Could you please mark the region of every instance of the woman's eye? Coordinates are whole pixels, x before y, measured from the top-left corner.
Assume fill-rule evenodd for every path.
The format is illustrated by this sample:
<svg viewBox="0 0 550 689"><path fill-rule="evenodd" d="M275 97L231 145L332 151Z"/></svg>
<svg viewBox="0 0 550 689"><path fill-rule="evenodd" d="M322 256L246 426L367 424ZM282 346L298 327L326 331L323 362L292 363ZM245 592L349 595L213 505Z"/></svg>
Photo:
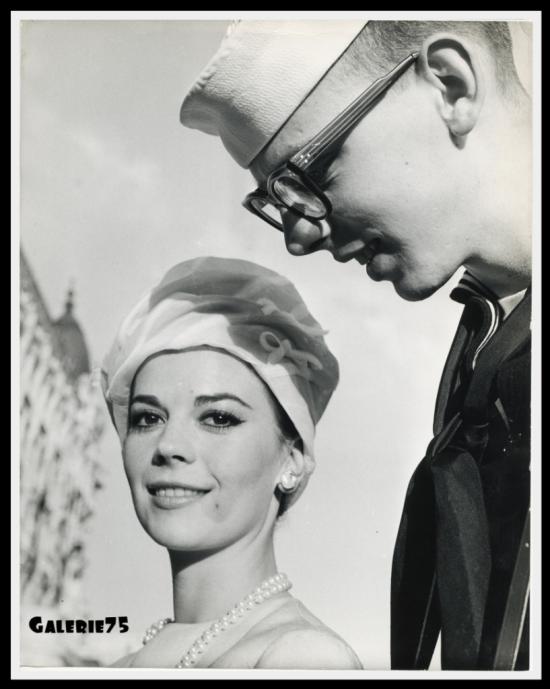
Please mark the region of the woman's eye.
<svg viewBox="0 0 550 689"><path fill-rule="evenodd" d="M223 411L211 411L202 415L200 420L207 426L217 429L223 429L232 427L241 424L243 421L231 413Z"/></svg>
<svg viewBox="0 0 550 689"><path fill-rule="evenodd" d="M153 427L163 422L162 416L152 412L143 412L136 412L131 415L131 424L132 428L142 429L147 428Z"/></svg>

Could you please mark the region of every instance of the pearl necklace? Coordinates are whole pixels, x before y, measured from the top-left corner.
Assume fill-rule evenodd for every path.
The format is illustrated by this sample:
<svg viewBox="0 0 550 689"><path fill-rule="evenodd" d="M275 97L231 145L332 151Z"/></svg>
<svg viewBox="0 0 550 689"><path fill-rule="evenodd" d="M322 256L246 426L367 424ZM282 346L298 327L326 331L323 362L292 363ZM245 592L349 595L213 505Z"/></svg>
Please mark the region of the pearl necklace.
<svg viewBox="0 0 550 689"><path fill-rule="evenodd" d="M208 645L221 633L240 620L247 612L276 595L290 589L293 585L285 574L278 573L263 582L251 593L208 627L193 643L175 666L177 668L183 668L192 667L197 661ZM171 618L165 618L150 626L147 630L143 639L143 645L147 644L166 625L175 621Z"/></svg>

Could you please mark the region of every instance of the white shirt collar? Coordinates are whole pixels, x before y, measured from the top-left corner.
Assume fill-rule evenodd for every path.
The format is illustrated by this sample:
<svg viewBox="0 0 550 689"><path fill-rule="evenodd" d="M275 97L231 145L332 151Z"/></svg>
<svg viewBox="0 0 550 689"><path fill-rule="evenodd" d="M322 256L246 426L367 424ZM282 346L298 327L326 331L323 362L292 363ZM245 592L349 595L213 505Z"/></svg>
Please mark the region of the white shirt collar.
<svg viewBox="0 0 550 689"><path fill-rule="evenodd" d="M498 300L503 312L503 320L505 320L521 301L526 293L527 288L516 293L509 295Z"/></svg>

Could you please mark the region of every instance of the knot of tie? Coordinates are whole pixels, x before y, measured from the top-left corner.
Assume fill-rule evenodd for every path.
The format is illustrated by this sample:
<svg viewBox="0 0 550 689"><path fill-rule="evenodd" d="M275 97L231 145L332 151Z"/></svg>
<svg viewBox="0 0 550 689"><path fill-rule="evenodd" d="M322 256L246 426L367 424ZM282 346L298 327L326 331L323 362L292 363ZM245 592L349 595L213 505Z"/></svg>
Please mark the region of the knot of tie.
<svg viewBox="0 0 550 689"><path fill-rule="evenodd" d="M495 296L487 290L463 278L460 283L451 293L451 298L465 305L464 312L461 321L468 334L466 339L463 359L465 368L470 374L474 369L479 355L496 331L501 321L501 308Z"/></svg>

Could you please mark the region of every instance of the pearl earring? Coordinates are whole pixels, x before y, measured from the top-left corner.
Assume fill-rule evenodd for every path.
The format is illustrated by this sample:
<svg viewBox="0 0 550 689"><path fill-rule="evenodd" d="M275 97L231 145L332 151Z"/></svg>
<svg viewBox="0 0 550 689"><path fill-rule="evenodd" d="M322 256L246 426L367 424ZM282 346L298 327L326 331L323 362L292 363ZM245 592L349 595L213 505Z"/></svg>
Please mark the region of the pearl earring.
<svg viewBox="0 0 550 689"><path fill-rule="evenodd" d="M278 485L279 489L284 493L291 493L295 491L298 485L298 476L290 471L282 474L280 481Z"/></svg>

